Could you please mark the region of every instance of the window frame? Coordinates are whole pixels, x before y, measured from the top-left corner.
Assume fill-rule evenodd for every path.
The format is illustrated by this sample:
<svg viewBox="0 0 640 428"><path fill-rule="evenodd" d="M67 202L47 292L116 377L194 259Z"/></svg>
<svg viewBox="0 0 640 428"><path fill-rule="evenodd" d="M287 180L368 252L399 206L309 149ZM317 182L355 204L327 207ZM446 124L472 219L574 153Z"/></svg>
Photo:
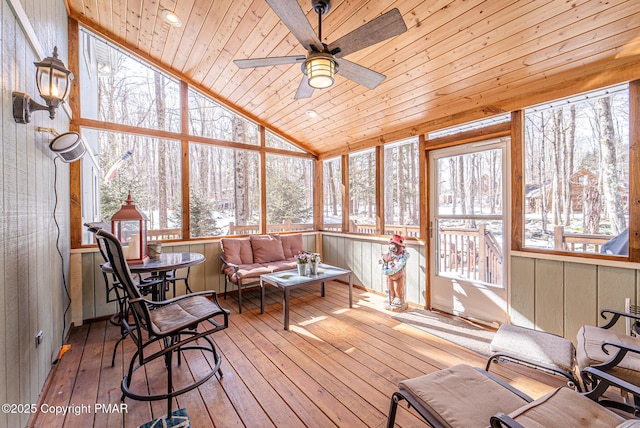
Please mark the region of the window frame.
<svg viewBox="0 0 640 428"><path fill-rule="evenodd" d="M525 223L524 212L524 174L525 124L524 109L512 111L512 138L511 153L512 205L511 210L512 214L511 225L512 234L511 247L512 251L534 254L546 254L572 258L602 260L640 263L640 174L636 172L640 170L640 80L629 81L629 207L629 254L625 256L618 256L594 253L569 252L550 249L539 249L524 246Z"/></svg>

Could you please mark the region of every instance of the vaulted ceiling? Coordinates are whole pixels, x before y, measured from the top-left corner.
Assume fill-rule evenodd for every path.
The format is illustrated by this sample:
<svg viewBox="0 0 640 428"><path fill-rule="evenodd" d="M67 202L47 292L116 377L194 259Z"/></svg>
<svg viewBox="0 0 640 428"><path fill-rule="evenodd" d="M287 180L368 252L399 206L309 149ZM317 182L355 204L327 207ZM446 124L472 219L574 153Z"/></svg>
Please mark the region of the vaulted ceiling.
<svg viewBox="0 0 640 428"><path fill-rule="evenodd" d="M636 0L424 0L333 0L330 12L323 17L322 41L327 44L393 8L398 8L408 28L404 34L349 55L347 59L386 75L386 79L373 91L337 75L335 84L328 89L316 90L310 99L293 100L302 74L299 64L240 70L232 61L238 59L307 54L305 50L264 0L66 0L71 17L136 53L163 66L226 102L232 107L315 153L326 156L373 145L539 103L560 97L640 77L640 2ZM178 28L172 27L161 18L162 9L174 10L184 24ZM317 28L317 15L312 9L310 0L298 0L313 28ZM314 119L304 113L312 109L320 116Z"/></svg>

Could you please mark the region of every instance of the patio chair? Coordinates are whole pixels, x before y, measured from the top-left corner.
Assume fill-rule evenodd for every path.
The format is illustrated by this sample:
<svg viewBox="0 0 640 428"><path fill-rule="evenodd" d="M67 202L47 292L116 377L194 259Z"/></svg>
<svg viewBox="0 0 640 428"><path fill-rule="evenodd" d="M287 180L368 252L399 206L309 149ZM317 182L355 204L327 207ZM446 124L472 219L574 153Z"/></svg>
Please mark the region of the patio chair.
<svg viewBox="0 0 640 428"><path fill-rule="evenodd" d="M640 338L636 336L618 332L612 328L618 320L628 318L635 323L640 320L640 315L609 309L603 309L600 314L603 319L608 320L606 324L598 326L583 325L577 335L576 358L585 386L591 388L597 383L597 379L592 379L584 369L593 367L635 385L640 385ZM640 402L640 395L634 395L636 402Z"/></svg>
<svg viewBox="0 0 640 428"><path fill-rule="evenodd" d="M394 427L398 401L405 400L434 428L453 427L484 427L490 425L494 427L510 426L515 427L525 426L556 427L579 426L614 427L626 422L625 418L603 406L609 402L599 400L603 392L610 386L615 386L633 393L640 392L637 387L593 368L586 369L591 376L598 379L598 388L584 394L563 386L534 401L529 397L490 373L480 369L461 364L426 375L400 382L398 391L392 395L387 424L388 428Z"/></svg>
<svg viewBox="0 0 640 428"><path fill-rule="evenodd" d="M162 301L151 301L142 297L126 263L121 244L115 236L103 230L98 230L96 234L98 241L103 243L107 257L117 278L124 290L135 320L135 324L130 324L127 318L122 318L122 324L137 347L131 359L128 370L121 383L122 400L129 397L135 400L148 401L167 399L168 417L172 414L172 399L201 385L217 373L222 377L221 358L210 335L228 327L228 311L220 307L215 291L193 293ZM174 390L173 379L173 354L177 353L177 363L181 364L181 354L186 351L194 351L197 355L204 351L212 354L214 363L210 370L203 374L193 373L194 380L187 385ZM135 392L130 389L134 372L157 359L162 360L167 371L167 383L166 392L161 394Z"/></svg>
<svg viewBox="0 0 640 428"><path fill-rule="evenodd" d="M129 311L125 291L114 273L109 274L102 268L103 264L99 265L105 282L106 296L106 303L116 302L118 310L110 317L109 321L112 325L119 326L121 330L121 336L116 342L113 350L111 363L112 367L115 365L115 358L118 346L127 337L127 332L121 322L123 318L128 317ZM163 281L148 277L144 278L138 273L135 283L139 290L141 295L148 295L152 293L152 288L157 286ZM85 223L87 230L95 235L98 230L104 230L105 223ZM104 261L108 261L104 242L96 239L99 250Z"/></svg>

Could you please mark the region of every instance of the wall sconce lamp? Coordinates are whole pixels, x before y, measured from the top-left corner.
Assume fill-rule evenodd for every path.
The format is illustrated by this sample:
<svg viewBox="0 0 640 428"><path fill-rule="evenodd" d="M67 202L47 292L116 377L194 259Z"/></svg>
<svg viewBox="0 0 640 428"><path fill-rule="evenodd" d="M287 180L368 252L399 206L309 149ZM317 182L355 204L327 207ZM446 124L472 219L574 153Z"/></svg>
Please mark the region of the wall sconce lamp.
<svg viewBox="0 0 640 428"><path fill-rule="evenodd" d="M13 115L16 123L29 123L31 119L31 112L41 110L48 110L50 119L54 119L56 110L68 95L73 77L71 71L67 70L64 64L58 57L58 48L54 46L53 56L45 58L43 61L34 63L37 68L36 77L37 88L41 97L46 101L46 106L35 102L27 93L15 92L12 93L13 103Z"/></svg>

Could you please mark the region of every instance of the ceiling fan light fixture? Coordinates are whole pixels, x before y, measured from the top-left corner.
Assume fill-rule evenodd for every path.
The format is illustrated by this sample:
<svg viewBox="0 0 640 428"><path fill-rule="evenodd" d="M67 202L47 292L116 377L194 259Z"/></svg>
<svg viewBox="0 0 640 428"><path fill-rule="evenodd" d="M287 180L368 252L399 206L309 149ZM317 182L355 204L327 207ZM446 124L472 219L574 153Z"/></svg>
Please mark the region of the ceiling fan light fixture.
<svg viewBox="0 0 640 428"><path fill-rule="evenodd" d="M319 53L312 55L305 61L305 71L307 75L309 87L310 86L316 89L324 89L330 87L334 82L334 78L336 71L336 63L331 55L324 53Z"/></svg>

